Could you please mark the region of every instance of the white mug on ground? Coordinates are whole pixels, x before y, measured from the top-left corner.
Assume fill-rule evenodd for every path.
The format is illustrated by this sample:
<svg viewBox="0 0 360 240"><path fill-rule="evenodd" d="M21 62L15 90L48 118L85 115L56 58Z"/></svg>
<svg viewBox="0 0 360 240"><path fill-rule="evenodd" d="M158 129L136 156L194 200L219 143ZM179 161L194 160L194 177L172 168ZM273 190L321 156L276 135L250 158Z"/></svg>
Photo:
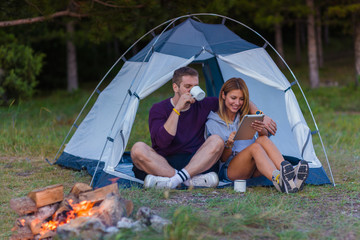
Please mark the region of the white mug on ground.
<svg viewBox="0 0 360 240"><path fill-rule="evenodd" d="M234 183L234 191L239 192L246 192L246 180L235 180Z"/></svg>
<svg viewBox="0 0 360 240"><path fill-rule="evenodd" d="M200 101L204 99L206 95L204 91L198 86L195 86L190 90L190 94L198 101Z"/></svg>

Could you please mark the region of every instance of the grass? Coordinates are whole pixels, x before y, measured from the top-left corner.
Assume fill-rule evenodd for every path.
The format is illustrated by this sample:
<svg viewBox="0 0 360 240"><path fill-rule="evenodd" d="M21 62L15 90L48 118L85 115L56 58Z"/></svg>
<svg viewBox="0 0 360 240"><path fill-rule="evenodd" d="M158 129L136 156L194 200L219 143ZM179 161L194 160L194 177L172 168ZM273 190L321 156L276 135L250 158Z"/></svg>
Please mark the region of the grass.
<svg viewBox="0 0 360 240"><path fill-rule="evenodd" d="M158 233L153 230L137 233L126 231L119 233L114 239L287 239L356 239L360 237L360 163L360 89L355 89L341 71L328 67L323 75L332 77L341 83L339 87L324 87L317 89L310 89L305 86L304 90L315 117L324 142L337 186L306 186L303 192L291 195L280 194L273 188L258 187L248 188L245 194L236 193L231 188L219 189L176 190L172 191L146 190L134 188L119 190L122 196L133 201L137 210L140 206L148 206L162 216L172 220L173 224L162 233ZM0 239L7 239L11 234L11 230L17 217L9 207L9 199L24 196L31 190L53 184L62 183L67 193L75 182L90 183L90 178L84 170L79 172L48 164L45 159L52 160L83 104L89 95L89 91L84 90L71 94L59 91L44 97L38 97L30 101L21 101L0 109L0 180L1 184L0 211ZM147 124L148 112L153 103L170 96L171 86L168 84L141 102L128 146L139 140L150 143ZM318 136L313 136L313 142L318 156L327 171L325 158ZM306 104L298 97L300 106L306 112ZM296 76L303 71L303 66L294 70ZM352 67L341 65L345 72L349 72ZM304 114L309 124L312 117L308 114ZM299 89L293 87L295 94L300 97ZM313 131L315 126L309 125Z"/></svg>

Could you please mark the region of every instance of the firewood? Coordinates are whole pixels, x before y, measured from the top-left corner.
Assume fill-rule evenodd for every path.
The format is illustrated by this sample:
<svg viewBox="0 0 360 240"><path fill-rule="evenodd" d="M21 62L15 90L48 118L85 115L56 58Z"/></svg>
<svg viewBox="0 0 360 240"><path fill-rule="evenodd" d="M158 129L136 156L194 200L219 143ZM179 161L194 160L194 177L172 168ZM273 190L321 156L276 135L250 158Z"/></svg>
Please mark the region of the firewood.
<svg viewBox="0 0 360 240"><path fill-rule="evenodd" d="M53 216L53 219L59 221L62 215L66 212L72 209L71 204L75 204L78 203L78 199L73 193L69 193L63 200L60 204L59 208L56 210Z"/></svg>
<svg viewBox="0 0 360 240"><path fill-rule="evenodd" d="M119 194L118 186L117 183L114 183L92 191L81 193L79 195L79 200L80 202L85 200L87 201L96 202L104 200L107 194L112 193Z"/></svg>
<svg viewBox="0 0 360 240"><path fill-rule="evenodd" d="M63 192L63 185L59 184L55 184L57 185L54 185L39 189L33 191L28 194L28 198L29 197L35 202L37 207L41 207L47 205L62 201L64 197Z"/></svg>
<svg viewBox="0 0 360 240"><path fill-rule="evenodd" d="M10 240L29 240L34 238L34 236L31 231L29 227L27 226L22 226L24 227L20 227L17 229L17 233L13 234L10 238Z"/></svg>
<svg viewBox="0 0 360 240"><path fill-rule="evenodd" d="M35 235L39 234L41 231L41 227L43 223L44 222L39 219L35 219L31 221L30 226L31 232Z"/></svg>
<svg viewBox="0 0 360 240"><path fill-rule="evenodd" d="M34 215L28 215L26 216L22 216L17 219L15 223L19 228L26 226L30 227L30 223L35 219Z"/></svg>
<svg viewBox="0 0 360 240"><path fill-rule="evenodd" d="M92 187L87 184L83 183L76 183L72 188L70 192L70 193L74 194L78 199L80 193L82 193L92 191Z"/></svg>
<svg viewBox="0 0 360 240"><path fill-rule="evenodd" d="M31 198L27 197L23 197L19 198L15 198L10 200L10 208L14 210L19 216L25 215L37 211L37 208L35 203Z"/></svg>

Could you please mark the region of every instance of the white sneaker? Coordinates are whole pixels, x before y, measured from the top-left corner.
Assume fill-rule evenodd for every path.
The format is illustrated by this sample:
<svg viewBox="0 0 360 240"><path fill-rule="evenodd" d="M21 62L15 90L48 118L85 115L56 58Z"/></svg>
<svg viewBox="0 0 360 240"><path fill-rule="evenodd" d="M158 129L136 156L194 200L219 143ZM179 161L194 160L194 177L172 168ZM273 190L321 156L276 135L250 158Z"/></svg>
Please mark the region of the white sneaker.
<svg viewBox="0 0 360 240"><path fill-rule="evenodd" d="M170 178L166 177L155 176L153 175L148 174L145 178L144 181L144 188L148 188L163 189L171 189L171 185Z"/></svg>
<svg viewBox="0 0 360 240"><path fill-rule="evenodd" d="M184 182L185 185L189 187L191 186L194 187L217 187L219 182L219 180L218 175L214 172L210 172L205 174L200 174L193 177Z"/></svg>

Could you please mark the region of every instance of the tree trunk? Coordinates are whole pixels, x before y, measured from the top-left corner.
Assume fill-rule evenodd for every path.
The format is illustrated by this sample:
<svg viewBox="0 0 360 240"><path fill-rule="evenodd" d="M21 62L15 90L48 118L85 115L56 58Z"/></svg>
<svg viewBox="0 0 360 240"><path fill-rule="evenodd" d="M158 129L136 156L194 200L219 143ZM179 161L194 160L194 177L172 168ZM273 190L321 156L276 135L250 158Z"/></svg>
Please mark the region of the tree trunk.
<svg viewBox="0 0 360 240"><path fill-rule="evenodd" d="M319 67L323 67L323 61L324 63L323 56L322 38L322 28L321 13L319 8L317 8L316 13L316 26L317 44L317 51L318 61Z"/></svg>
<svg viewBox="0 0 360 240"><path fill-rule="evenodd" d="M282 28L281 23L275 23L275 44L277 51L278 51L282 58L284 58L283 42L282 39ZM278 64L280 68L285 68L285 66L284 62L280 59L279 58Z"/></svg>
<svg viewBox="0 0 360 240"><path fill-rule="evenodd" d="M310 84L311 88L315 88L319 86L319 73L318 69L317 52L316 40L315 29L314 7L314 1L312 0L306 0L306 3L310 10L310 12L308 15L307 31L308 35L308 52L309 70L309 74Z"/></svg>
<svg viewBox="0 0 360 240"><path fill-rule="evenodd" d="M355 86L358 87L360 83L360 21L358 20L359 14L354 14L353 18L354 30L355 30L354 39L355 65L356 73Z"/></svg>
<svg viewBox="0 0 360 240"><path fill-rule="evenodd" d="M78 80L77 67L76 52L76 48L74 42L73 44L74 28L74 23L73 21L69 21L66 25L67 32L68 36L67 41L67 92L71 92L78 89Z"/></svg>
<svg viewBox="0 0 360 240"><path fill-rule="evenodd" d="M300 20L298 19L296 20L295 31L295 41L296 57L296 63L299 64L301 63L301 31L301 27Z"/></svg>

